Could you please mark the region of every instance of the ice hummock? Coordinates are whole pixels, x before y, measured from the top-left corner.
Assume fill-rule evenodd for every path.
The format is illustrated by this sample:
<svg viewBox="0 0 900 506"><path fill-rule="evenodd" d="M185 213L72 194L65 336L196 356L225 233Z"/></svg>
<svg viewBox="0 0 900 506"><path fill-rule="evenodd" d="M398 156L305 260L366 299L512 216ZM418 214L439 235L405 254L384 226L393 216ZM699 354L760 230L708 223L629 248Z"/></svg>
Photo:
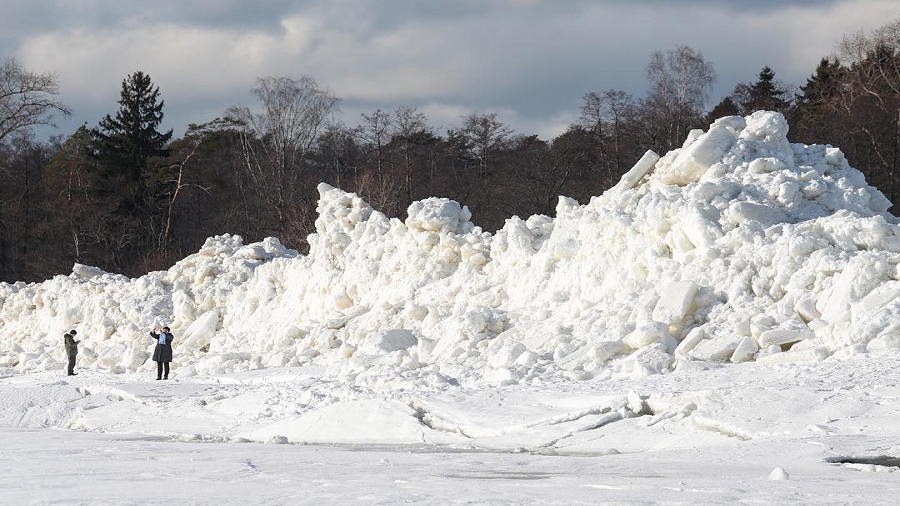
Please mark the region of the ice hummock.
<svg viewBox="0 0 900 506"><path fill-rule="evenodd" d="M304 364L324 365L334 374L358 381L382 381L384 370L395 370L397 378L440 387L449 384L500 385L544 379L582 379L662 373L693 361L783 363L900 349L899 229L888 200L832 146L789 144L785 119L776 112L757 112L745 118L727 117L689 135L683 146L662 156L649 152L612 189L584 204L561 196L554 216L511 217L495 235L480 230L466 207L446 198L430 198L411 204L405 221L385 216L354 194L320 183L316 232L309 237L310 254L303 256L272 238L245 246L241 237L227 234L209 238L200 250L167 269L132 279L76 264L72 273L39 283L0 284L0 366L22 372L62 368L65 360L60 336L75 327L82 338L80 366L117 373L151 368L149 329L168 324L175 334L175 368L181 375L214 374Z"/></svg>

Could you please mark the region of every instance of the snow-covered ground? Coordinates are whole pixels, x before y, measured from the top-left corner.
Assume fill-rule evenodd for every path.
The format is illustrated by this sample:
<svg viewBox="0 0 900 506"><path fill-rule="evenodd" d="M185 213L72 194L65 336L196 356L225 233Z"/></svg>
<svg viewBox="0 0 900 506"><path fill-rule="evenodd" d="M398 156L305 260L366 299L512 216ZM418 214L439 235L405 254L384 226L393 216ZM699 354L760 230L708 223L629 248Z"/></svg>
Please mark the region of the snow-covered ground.
<svg viewBox="0 0 900 506"><path fill-rule="evenodd" d="M378 504L417 503L510 504L726 504L890 504L896 502L900 347L900 228L885 198L832 147L789 144L784 117L763 111L745 118L723 118L663 157L649 152L610 190L585 205L561 197L555 217L512 218L494 235L479 230L465 206L435 197L411 204L406 221L386 217L353 194L320 184L319 218L306 257L284 247L274 238L251 245L230 234L209 239L202 249L167 270L132 279L76 264L71 274L34 284L0 284L0 441L6 449L0 483L9 503ZM173 380L156 382L149 331L166 324L175 332ZM76 377L65 377L62 334L74 328L82 340Z"/></svg>
<svg viewBox="0 0 900 506"><path fill-rule="evenodd" d="M862 356L800 365L761 366L753 363L702 367L642 378L430 392L397 392L394 396L348 395L328 407L308 412L308 398L344 388L316 370L282 369L158 381L145 374L112 375L88 370L70 379L56 371L13 375L0 381L1 425L19 429L0 429L3 504L811 504L896 504L897 462L882 459L900 454L897 424L900 390L895 380L900 358ZM347 443L306 445L297 442Z"/></svg>

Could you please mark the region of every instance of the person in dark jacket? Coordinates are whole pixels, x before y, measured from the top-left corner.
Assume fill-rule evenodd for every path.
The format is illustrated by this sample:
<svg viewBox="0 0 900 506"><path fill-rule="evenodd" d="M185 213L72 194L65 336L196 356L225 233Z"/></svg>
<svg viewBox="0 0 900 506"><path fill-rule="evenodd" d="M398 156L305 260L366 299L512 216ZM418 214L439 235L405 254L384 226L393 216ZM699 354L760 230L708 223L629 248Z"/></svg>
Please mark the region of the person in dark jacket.
<svg viewBox="0 0 900 506"><path fill-rule="evenodd" d="M158 333L155 330L150 332L151 337L157 340L157 344L155 348L152 360L157 362L157 380L167 380L170 369L170 364L173 355L172 346L173 335L170 331L169 327L163 327L162 331Z"/></svg>
<svg viewBox="0 0 900 506"><path fill-rule="evenodd" d="M77 334L76 330L72 330L64 335L64 340L65 348L68 359L68 365L67 369L69 377L78 374L74 372L74 368L78 351L77 346L80 342L73 337Z"/></svg>

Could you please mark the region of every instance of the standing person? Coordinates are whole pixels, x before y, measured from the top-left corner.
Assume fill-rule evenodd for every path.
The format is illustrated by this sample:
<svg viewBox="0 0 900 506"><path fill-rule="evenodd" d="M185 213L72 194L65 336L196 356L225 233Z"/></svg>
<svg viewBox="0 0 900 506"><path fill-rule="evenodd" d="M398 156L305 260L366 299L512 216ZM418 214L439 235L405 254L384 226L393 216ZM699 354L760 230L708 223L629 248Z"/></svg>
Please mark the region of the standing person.
<svg viewBox="0 0 900 506"><path fill-rule="evenodd" d="M78 351L77 346L80 342L73 337L78 333L74 329L64 335L64 340L65 348L68 359L68 375L73 376L78 374L74 372L74 368Z"/></svg>
<svg viewBox="0 0 900 506"><path fill-rule="evenodd" d="M170 331L169 327L165 326L159 334L155 330L150 332L150 335L157 340L157 344L155 348L152 360L157 362L157 380L168 379L169 372L173 354L172 345L173 336Z"/></svg>

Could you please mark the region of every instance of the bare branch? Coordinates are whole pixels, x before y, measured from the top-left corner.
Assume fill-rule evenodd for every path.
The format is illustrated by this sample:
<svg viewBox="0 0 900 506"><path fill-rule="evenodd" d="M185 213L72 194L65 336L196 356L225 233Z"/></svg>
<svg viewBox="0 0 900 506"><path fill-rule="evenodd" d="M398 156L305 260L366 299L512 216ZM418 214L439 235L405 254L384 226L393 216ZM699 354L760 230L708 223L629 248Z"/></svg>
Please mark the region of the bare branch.
<svg viewBox="0 0 900 506"><path fill-rule="evenodd" d="M56 113L66 116L71 114L68 108L61 102L54 98L59 92L59 87L53 74L39 74L27 71L15 59L9 58L0 69L0 141L15 132L24 132L37 125L57 126L51 121Z"/></svg>

